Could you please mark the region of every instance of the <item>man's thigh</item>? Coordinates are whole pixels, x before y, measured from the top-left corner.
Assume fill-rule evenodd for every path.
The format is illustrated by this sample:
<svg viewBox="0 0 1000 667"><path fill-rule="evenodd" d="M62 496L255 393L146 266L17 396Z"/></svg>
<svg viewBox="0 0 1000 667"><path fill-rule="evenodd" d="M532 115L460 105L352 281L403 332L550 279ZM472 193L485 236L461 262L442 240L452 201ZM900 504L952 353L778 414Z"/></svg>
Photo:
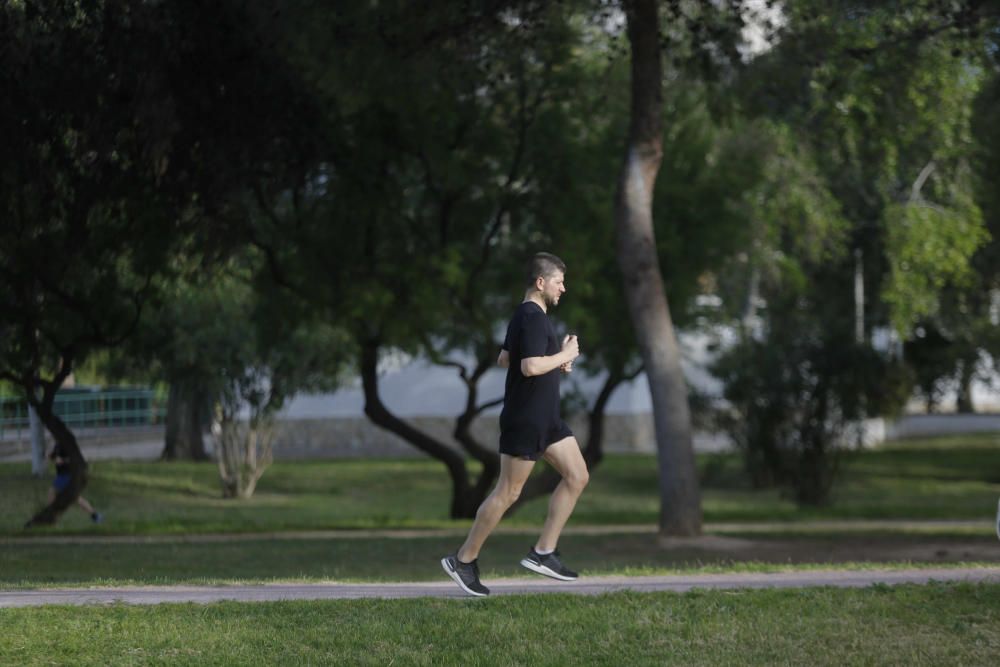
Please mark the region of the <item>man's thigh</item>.
<svg viewBox="0 0 1000 667"><path fill-rule="evenodd" d="M582 474L586 472L587 468L575 436L570 436L556 442L549 446L543 454L543 458L554 467L561 476L565 477L575 474Z"/></svg>
<svg viewBox="0 0 1000 667"><path fill-rule="evenodd" d="M535 463L535 460L524 459L506 454L501 454L501 464L498 484L510 486L519 490L527 480L530 475Z"/></svg>

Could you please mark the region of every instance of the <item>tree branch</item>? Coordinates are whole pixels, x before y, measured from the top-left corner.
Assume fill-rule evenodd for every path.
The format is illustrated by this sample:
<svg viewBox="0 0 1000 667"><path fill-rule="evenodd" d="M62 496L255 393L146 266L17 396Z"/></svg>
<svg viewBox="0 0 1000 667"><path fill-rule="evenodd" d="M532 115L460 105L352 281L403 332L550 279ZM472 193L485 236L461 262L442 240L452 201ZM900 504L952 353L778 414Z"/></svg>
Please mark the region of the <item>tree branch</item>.
<svg viewBox="0 0 1000 667"><path fill-rule="evenodd" d="M910 202L916 202L922 198L920 192L926 181L933 172L936 166L932 159L921 171L913 184L912 183L909 199Z"/></svg>

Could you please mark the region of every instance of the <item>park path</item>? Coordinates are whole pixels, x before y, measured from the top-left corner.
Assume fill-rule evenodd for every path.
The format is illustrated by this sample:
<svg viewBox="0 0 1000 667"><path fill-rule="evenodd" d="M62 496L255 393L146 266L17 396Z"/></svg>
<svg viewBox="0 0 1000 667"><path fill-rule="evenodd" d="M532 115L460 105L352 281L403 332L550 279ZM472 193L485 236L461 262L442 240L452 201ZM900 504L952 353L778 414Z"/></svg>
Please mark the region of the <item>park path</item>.
<svg viewBox="0 0 1000 667"><path fill-rule="evenodd" d="M694 574L652 576L614 576L584 577L574 582L560 582L540 577L488 581L494 596L558 593L593 595L622 591L652 592L659 591L683 592L695 589L766 589L824 586L843 588L857 588L875 585L923 584L938 582L1000 583L1000 567L966 569L918 569L875 571L818 570L770 573ZM467 597L442 572L442 581L411 583L332 583L213 586L156 586L0 591L0 608L27 607L45 605L101 605L119 603L142 605L166 603L211 603L223 601L257 602L270 601L345 599L460 598Z"/></svg>

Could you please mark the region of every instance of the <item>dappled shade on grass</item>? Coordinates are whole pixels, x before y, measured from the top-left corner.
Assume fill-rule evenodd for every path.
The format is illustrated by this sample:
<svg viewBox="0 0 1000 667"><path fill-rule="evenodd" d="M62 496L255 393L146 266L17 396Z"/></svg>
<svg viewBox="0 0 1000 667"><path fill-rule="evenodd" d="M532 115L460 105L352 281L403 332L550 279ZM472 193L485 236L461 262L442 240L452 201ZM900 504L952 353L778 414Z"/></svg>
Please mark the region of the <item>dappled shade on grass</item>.
<svg viewBox="0 0 1000 667"><path fill-rule="evenodd" d="M459 527L468 523L447 519L450 487L446 471L436 461L416 460L345 460L276 463L263 478L254 497L246 501L222 499L215 465L208 463L137 463L94 461L87 496L107 513L107 523L94 527L83 513L71 510L60 524L39 533L74 533L141 534L272 531L353 528ZM754 490L746 483L737 454L700 456L706 521L890 518L985 519L994 513L1000 489L1000 435L901 442L886 448L845 454L842 477L830 507L802 509L773 489ZM655 459L647 455L612 455L595 471L569 525L604 524L656 524L659 503ZM30 478L27 464L1 464L0 481L4 501L0 506L0 533L18 535L26 518L44 499L49 481ZM504 526L539 526L544 518L547 498L538 498L504 521Z"/></svg>

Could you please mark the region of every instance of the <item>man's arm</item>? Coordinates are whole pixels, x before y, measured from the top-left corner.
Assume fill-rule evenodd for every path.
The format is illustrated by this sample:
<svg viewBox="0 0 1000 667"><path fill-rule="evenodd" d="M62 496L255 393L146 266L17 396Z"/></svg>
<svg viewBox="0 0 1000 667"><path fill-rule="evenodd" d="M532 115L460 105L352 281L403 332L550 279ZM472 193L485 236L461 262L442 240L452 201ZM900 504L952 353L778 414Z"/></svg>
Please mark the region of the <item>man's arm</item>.
<svg viewBox="0 0 1000 667"><path fill-rule="evenodd" d="M509 352L508 350L502 349L498 357L497 361L497 365L502 368L508 368L510 363Z"/></svg>
<svg viewBox="0 0 1000 667"><path fill-rule="evenodd" d="M572 361L580 354L576 336L570 336L564 344L563 349L555 355L531 357L521 360L521 373L526 377L543 375Z"/></svg>

